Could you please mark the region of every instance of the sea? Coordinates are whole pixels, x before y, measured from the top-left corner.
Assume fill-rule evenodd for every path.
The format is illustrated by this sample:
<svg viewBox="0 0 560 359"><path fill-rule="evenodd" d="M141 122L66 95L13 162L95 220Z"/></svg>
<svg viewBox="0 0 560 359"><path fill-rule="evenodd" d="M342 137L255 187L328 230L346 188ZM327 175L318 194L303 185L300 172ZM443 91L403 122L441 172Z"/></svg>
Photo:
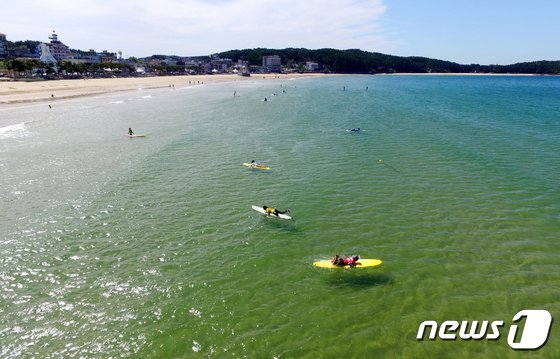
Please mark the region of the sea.
<svg viewBox="0 0 560 359"><path fill-rule="evenodd" d="M548 311L553 319L560 319L560 78L539 76L465 76L389 75L292 78L288 75L277 80L255 76L243 81L134 90L88 97L4 106L0 112L0 358L560 358L559 321L532 332L545 343L533 350L516 350L509 342L526 343L527 311ZM313 267L313 262L337 255L380 259L384 263L373 268L331 269ZM252 205L289 209L293 221L267 217L251 209ZM268 172L244 167L241 163L255 161L272 167ZM426 333L418 333L424 321L433 321ZM145 138L127 138L128 127Z"/></svg>

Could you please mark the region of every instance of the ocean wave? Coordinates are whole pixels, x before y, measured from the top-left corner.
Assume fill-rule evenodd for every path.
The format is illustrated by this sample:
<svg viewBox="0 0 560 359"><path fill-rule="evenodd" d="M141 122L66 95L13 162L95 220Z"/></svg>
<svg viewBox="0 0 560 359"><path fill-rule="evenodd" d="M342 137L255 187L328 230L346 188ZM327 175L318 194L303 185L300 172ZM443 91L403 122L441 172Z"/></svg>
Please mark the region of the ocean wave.
<svg viewBox="0 0 560 359"><path fill-rule="evenodd" d="M24 123L20 123L18 124L12 125L0 128L0 139L21 138L25 138L30 136L32 134L26 128L25 124Z"/></svg>

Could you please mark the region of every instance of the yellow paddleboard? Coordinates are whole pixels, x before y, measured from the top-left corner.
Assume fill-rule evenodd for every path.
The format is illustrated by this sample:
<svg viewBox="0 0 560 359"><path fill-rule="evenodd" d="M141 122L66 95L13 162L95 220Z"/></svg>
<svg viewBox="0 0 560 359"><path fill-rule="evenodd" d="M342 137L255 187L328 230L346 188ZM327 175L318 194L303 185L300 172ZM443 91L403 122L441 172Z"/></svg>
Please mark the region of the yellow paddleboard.
<svg viewBox="0 0 560 359"><path fill-rule="evenodd" d="M362 268L378 266L382 264L382 261L378 259L361 259L357 261L357 264L355 268ZM352 267L348 266L349 265L343 266L337 266L332 264L330 260L322 260L320 261L316 261L312 264L316 267L325 268L341 268L348 269Z"/></svg>
<svg viewBox="0 0 560 359"><path fill-rule="evenodd" d="M257 165L255 166L250 163L243 163L244 166L256 169L265 170L270 170L271 168L267 166L263 165Z"/></svg>

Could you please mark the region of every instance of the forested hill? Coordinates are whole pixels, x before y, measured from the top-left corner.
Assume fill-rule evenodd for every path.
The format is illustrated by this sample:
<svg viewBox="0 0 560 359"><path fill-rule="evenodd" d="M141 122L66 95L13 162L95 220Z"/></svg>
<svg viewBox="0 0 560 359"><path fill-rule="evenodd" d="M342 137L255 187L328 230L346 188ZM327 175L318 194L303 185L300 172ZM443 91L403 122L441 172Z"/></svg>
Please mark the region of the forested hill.
<svg viewBox="0 0 560 359"><path fill-rule="evenodd" d="M326 49L311 50L300 48L275 49L255 48L257 49L232 50L220 53L219 56L223 58L229 58L234 61L241 60L246 60L252 65L262 65L262 57L268 55L280 55L283 66L288 66L292 68L302 67L307 61L316 62L322 66L325 71L340 73L365 73L369 74L380 73L428 73L432 72L443 73L501 73L524 74L560 74L560 61L539 61L513 64L509 65L481 65L475 64L465 65L452 62L422 57L405 57L395 56L355 49L346 50Z"/></svg>

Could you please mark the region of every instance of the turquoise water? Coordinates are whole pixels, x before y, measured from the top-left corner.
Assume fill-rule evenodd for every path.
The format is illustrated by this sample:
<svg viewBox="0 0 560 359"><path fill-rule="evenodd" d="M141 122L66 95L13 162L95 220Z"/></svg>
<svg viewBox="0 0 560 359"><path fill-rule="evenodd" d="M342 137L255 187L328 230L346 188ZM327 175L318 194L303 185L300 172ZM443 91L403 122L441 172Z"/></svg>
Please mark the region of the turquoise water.
<svg viewBox="0 0 560 359"><path fill-rule="evenodd" d="M555 318L560 311L560 246L560 79L554 77L340 76L309 79L252 80L221 84L129 92L57 102L50 111L44 103L0 110L0 358L321 358L334 357L423 358L428 357L549 358L560 357L557 323L553 324L548 343L537 351L515 351L506 344L513 315L524 309L547 309ZM419 324L426 320L505 321L498 340L416 340ZM381 267L356 270L327 270L312 267L313 260L328 259L336 253L383 259ZM252 204L289 208L295 221L280 221L251 211ZM253 171L240 164L254 159L272 167L272 171ZM131 139L124 136L128 127L148 137ZM358 134L345 131L357 127L363 129Z"/></svg>

